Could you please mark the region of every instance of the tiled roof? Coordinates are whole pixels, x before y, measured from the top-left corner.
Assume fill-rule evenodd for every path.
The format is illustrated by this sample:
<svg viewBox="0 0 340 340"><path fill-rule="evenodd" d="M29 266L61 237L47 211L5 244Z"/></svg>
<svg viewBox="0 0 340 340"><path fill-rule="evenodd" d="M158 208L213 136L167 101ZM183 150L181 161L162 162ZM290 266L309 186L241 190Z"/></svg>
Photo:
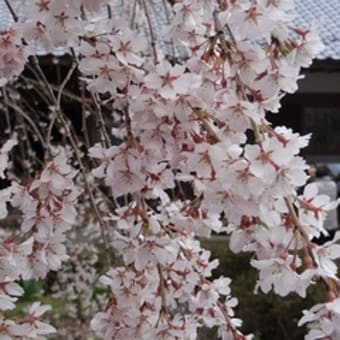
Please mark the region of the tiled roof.
<svg viewBox="0 0 340 340"><path fill-rule="evenodd" d="M340 60L340 0L295 0L295 6L297 14L295 21L297 26L306 28L314 24L316 25L322 40L325 46L324 50L317 56L317 59L327 59ZM152 6L152 20L155 26L161 31L162 26L166 25L166 16L161 14L163 12L162 7L164 2L160 0L151 0ZM6 29L13 21L13 20L7 8L4 0L0 0L0 31ZM173 54L173 48L169 42L161 42L160 45L166 54ZM47 51L38 46L34 46L37 55L42 55L47 54ZM56 49L51 52L56 55L63 54L65 50L61 49ZM12 4L18 3L22 3L23 0L12 0ZM117 0L117 7L123 1Z"/></svg>
<svg viewBox="0 0 340 340"><path fill-rule="evenodd" d="M340 0L295 0L295 6L297 14L295 21L298 26L307 27L312 24L316 24L320 36L325 46L324 50L317 56L317 59L327 59L340 60Z"/></svg>
<svg viewBox="0 0 340 340"><path fill-rule="evenodd" d="M12 19L9 13L5 4L4 0L0 0L0 31L6 29L6 27L12 23Z"/></svg>

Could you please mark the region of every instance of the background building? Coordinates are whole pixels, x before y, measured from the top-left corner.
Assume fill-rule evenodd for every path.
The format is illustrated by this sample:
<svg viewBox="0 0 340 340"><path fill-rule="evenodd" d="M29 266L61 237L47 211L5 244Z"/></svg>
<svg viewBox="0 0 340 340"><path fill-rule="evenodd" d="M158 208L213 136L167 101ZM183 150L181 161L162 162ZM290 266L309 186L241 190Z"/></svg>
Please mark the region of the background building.
<svg viewBox="0 0 340 340"><path fill-rule="evenodd" d="M270 119L276 124L285 124L293 128L294 130L304 134L312 132L312 137L310 145L305 151L305 155L309 160L318 162L335 163L340 162L340 0L299 0L295 2L298 15L296 21L299 26L306 27L312 24L317 27L325 48L317 57L310 69L304 71L305 78L299 81L299 91L292 95L287 95L284 99L281 114Z"/></svg>

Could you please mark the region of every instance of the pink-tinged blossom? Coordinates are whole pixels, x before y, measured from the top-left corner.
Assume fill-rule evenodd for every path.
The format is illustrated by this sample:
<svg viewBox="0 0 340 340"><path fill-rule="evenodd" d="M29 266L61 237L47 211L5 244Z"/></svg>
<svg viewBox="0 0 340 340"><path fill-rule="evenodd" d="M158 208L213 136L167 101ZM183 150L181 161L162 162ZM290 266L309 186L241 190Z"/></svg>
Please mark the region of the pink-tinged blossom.
<svg viewBox="0 0 340 340"><path fill-rule="evenodd" d="M333 240L326 243L320 246L316 245L312 248L312 252L321 276L337 278L336 277L338 270L337 265L334 260L338 259L340 256L340 245L337 243L340 238L340 233L337 232Z"/></svg>
<svg viewBox="0 0 340 340"><path fill-rule="evenodd" d="M293 65L293 66L286 62L281 61L282 65L277 65L267 74L259 79L254 81L254 88L262 91L265 93L273 93L271 94L279 93L279 91L284 91L288 93L293 93L297 91L297 80L299 79L299 75L300 67Z"/></svg>
<svg viewBox="0 0 340 340"><path fill-rule="evenodd" d="M318 34L317 35L317 30L314 26L314 28L305 30L301 29L295 29L295 33L299 35L301 40L297 44L292 51L292 57L295 63L303 67L309 67L311 63L313 57L319 53L323 50L324 46Z"/></svg>
<svg viewBox="0 0 340 340"><path fill-rule="evenodd" d="M24 70L24 66L28 60L29 51L28 47L23 45L21 39L22 38L18 31L14 29L10 29L6 31L0 31L0 87L1 87L14 77L20 75L23 70Z"/></svg>
<svg viewBox="0 0 340 340"><path fill-rule="evenodd" d="M272 144L267 140L266 146L252 145L247 145L245 149L245 158L249 161L250 165L249 169L252 174L268 182L273 182L276 175L276 173L279 169L279 165L274 162L273 157L274 155L272 154L276 152L276 150Z"/></svg>
<svg viewBox="0 0 340 340"><path fill-rule="evenodd" d="M8 213L7 206L7 202L10 202L11 192L10 188L7 188L5 189L0 190L0 219L2 219L6 217Z"/></svg>
<svg viewBox="0 0 340 340"><path fill-rule="evenodd" d="M238 40L254 39L258 39L260 37L264 37L267 41L271 38L269 33L273 30L275 26L275 22L272 18L267 8L263 7L258 3L250 3L249 5L245 4L235 8L232 13L229 20L230 25L234 32ZM236 29L236 27L240 27L241 29ZM240 26L240 22L242 25Z"/></svg>
<svg viewBox="0 0 340 340"><path fill-rule="evenodd" d="M340 316L340 299L337 298L332 301L325 303L321 303L314 306L309 310L304 310L303 312L304 316L300 319L298 325L300 326L306 324L309 329L309 331L305 338L307 340L325 339L327 338L337 340L340 336L340 330L339 326Z"/></svg>
<svg viewBox="0 0 340 340"><path fill-rule="evenodd" d="M179 65L172 66L169 62L164 62L163 64L157 65L154 72L152 72L145 77L145 86L151 89L157 90L161 96L167 99L174 100L177 95L182 95L190 93L189 91L198 88L200 84L200 80L199 76L184 72L186 67Z"/></svg>
<svg viewBox="0 0 340 340"><path fill-rule="evenodd" d="M6 234L0 242L0 310L13 309L22 292L15 280L45 277L50 270L59 271L63 262L68 258L66 243L68 233L75 223L88 227L87 211L95 212L107 256L113 247L122 258L121 266L109 270L99 280L107 289L108 295L98 300L98 311L92 318L91 327L96 336L106 339L196 339L200 326L216 327L221 339L251 339L238 330L242 323L235 315L234 309L239 301L231 295L230 279L210 277L219 264L197 239L226 231L230 234L230 248L236 252L253 252L252 264L260 272L256 288L268 293L272 289L282 297L293 291L305 298L309 285L319 277L337 284L335 260L340 256L339 246L334 241L317 247L310 240L325 232L323 220L329 210L336 208L337 203L317 194L315 186L307 185L300 196L297 191L307 180L305 161L299 156L300 150L308 144L309 136L302 137L285 127L271 127L266 118L267 112L278 113L283 94L296 92L300 68L309 65L313 56L320 51L321 42L314 32L291 27L292 0L221 1L177 0L171 9L166 35L186 57L166 59L158 46L158 32L153 32L153 20L148 2L124 3L120 14L110 10L111 2L106 0L40 0L33 3L26 1L12 28L0 33L0 86L12 80L21 73L29 55L29 45L36 44L48 50L58 46L71 50L79 69L71 75L86 86L82 120L85 126L93 118L97 121L103 140L89 149L64 126L60 131L64 140L72 146L54 157L54 147L43 145L45 161L28 167L33 179L14 180L11 186L1 191L0 218L7 217L7 203L22 214L17 237ZM38 319L49 309L35 302L23 321L0 318L0 337L41 338L56 330ZM307 338L338 337L338 300L330 290L331 302L314 307L300 323L311 322L313 328ZM0 151L0 177L4 178L8 163L8 153L14 144L10 139ZM64 92L50 95L55 107L64 102ZM52 130L59 128L63 115L61 106L56 121L50 121ZM31 141L17 136L25 151ZM70 164L76 157L79 174ZM249 129L254 133L254 143L249 143ZM76 282L76 291L82 291L81 282ZM111 132L104 125L113 120ZM42 124L35 127L44 133ZM84 192L78 203L79 192Z"/></svg>
<svg viewBox="0 0 340 340"><path fill-rule="evenodd" d="M7 169L9 159L8 154L17 143L16 137L11 139L7 140L4 144L0 149L0 178L4 179L5 177L4 171Z"/></svg>
<svg viewBox="0 0 340 340"><path fill-rule="evenodd" d="M311 183L304 188L303 195L299 195L296 205L298 209L300 219L303 227L310 237L319 237L320 233L327 234L327 232L323 226L326 215L328 211L336 208L339 202L338 201L330 202L329 196L325 195L318 195L318 191L317 187L315 183Z"/></svg>
<svg viewBox="0 0 340 340"><path fill-rule="evenodd" d="M24 13L25 17L21 19L17 25L18 28L26 42L33 43L38 43L48 50L54 47L67 46L71 46L77 38L78 34L81 34L81 22L79 19L81 12L79 1L59 0L61 1L38 1L30 6L26 4Z"/></svg>
<svg viewBox="0 0 340 340"><path fill-rule="evenodd" d="M294 259L291 255L285 258L281 257L282 258L263 260L251 260L251 264L260 271L259 275L260 277L257 285L264 293L268 293L273 288L275 293L281 296L285 296L292 292L297 292L300 296L305 297L306 295L306 290L308 287L314 274L313 272L307 272L300 275L295 272L294 268L299 266L299 261Z"/></svg>
<svg viewBox="0 0 340 340"><path fill-rule="evenodd" d="M47 305L42 305L38 302L36 302L29 308L27 317L24 323L11 327L11 331L13 335L20 337L37 338L51 334L56 333L56 329L52 326L39 320L42 315L51 309L51 307Z"/></svg>
<svg viewBox="0 0 340 340"><path fill-rule="evenodd" d="M23 220L21 224L21 230L25 233L30 233L33 237L25 242L31 241L28 245L34 249L30 256L28 263L23 261L25 269L21 274L26 277L43 277L50 269L57 270L60 268L62 262L67 259L66 249L64 245L65 239L64 233L69 230L76 220L76 212L73 206L79 194L74 185L73 180L76 173L67 163L66 154L60 153L51 162L47 163L45 168L42 172L40 177L33 181L30 186L25 187L17 185L12 186L12 196L10 201L13 206L19 208L22 212L23 216Z"/></svg>
<svg viewBox="0 0 340 340"><path fill-rule="evenodd" d="M0 309L3 310L10 310L15 308L15 303L19 297L23 295L24 291L18 284L14 282L9 278L3 282L0 282Z"/></svg>
<svg viewBox="0 0 340 340"><path fill-rule="evenodd" d="M111 45L116 56L119 61L124 65L128 65L130 64L136 66L141 66L143 59L139 57L137 53L142 51L145 47L146 43L140 37L136 37L133 32L129 31L122 36L118 35L114 35L111 41Z"/></svg>

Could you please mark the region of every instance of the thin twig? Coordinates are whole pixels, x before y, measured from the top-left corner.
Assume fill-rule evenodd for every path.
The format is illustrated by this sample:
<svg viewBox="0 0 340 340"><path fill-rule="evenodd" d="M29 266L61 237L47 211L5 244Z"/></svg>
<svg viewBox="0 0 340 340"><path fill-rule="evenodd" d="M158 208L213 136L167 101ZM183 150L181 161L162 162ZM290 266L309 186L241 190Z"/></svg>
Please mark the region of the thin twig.
<svg viewBox="0 0 340 340"><path fill-rule="evenodd" d="M75 153L76 158L83 178L86 190L88 192L91 206L99 223L101 231L101 235L104 243L104 247L106 251L107 261L107 265L109 268L111 261L111 257L110 257L108 240L106 235L107 225L104 219L103 219L95 201L95 200L91 186L88 180L86 170L81 158L80 151L78 147L77 143L72 134L70 130L69 126L64 117L62 112L58 110L58 116L65 130L67 136L69 140Z"/></svg>
<svg viewBox="0 0 340 340"><path fill-rule="evenodd" d="M145 0L142 0L142 2L149 31L150 35L152 52L153 52L154 63L155 65L158 64L158 56L156 46L156 38L155 33L153 28L149 11Z"/></svg>
<svg viewBox="0 0 340 340"><path fill-rule="evenodd" d="M34 55L33 55L30 57L33 63L33 66L38 75L38 76L44 84L45 85L50 97L53 102L54 103L58 102L50 85L43 71L40 66L38 58Z"/></svg>
<svg viewBox="0 0 340 340"><path fill-rule="evenodd" d="M12 6L8 0L4 0L5 3L13 18L15 22L18 22L19 19L14 10Z"/></svg>
<svg viewBox="0 0 340 340"><path fill-rule="evenodd" d="M212 137L215 142L219 142L220 140L220 139L216 133L209 124L206 120L203 113L198 109L193 109L194 112L198 118L201 122L204 128L210 137Z"/></svg>
<svg viewBox="0 0 340 340"><path fill-rule="evenodd" d="M32 88L40 98L46 105L48 107L53 104L53 100L51 99L49 94L44 83L39 76L36 71L31 65L27 64L26 65L27 69L31 72L35 79L29 78L33 85L34 85ZM20 77L21 79L25 80L25 79L21 74Z"/></svg>
<svg viewBox="0 0 340 340"><path fill-rule="evenodd" d="M110 19L112 19L112 9L110 4L106 4L108 5L106 6L107 8L107 12L109 20Z"/></svg>
<svg viewBox="0 0 340 340"><path fill-rule="evenodd" d="M20 107L13 103L9 102L6 104L12 109L23 117L29 124L32 128L36 134L45 151L47 151L48 148L38 128L29 115L26 114Z"/></svg>
<svg viewBox="0 0 340 340"><path fill-rule="evenodd" d="M81 128L84 138L85 145L88 150L90 147L90 141L87 126L87 118L86 114L87 114L85 102L85 85L82 81L80 85L81 96L82 102L81 100L82 114L82 128Z"/></svg>
<svg viewBox="0 0 340 340"><path fill-rule="evenodd" d="M167 4L166 5L166 0L162 0L162 2L166 18L167 25L171 25L169 24L171 23L170 16ZM176 58L176 52L175 50L173 38L171 38L170 45L171 43L172 57Z"/></svg>
<svg viewBox="0 0 340 340"><path fill-rule="evenodd" d="M314 244L310 241L308 236L300 222L295 210L292 202L290 198L289 197L285 197L285 202L288 209L288 211L293 223L298 230L300 234L303 238L305 240L309 256L311 257L315 266L318 267L318 263L312 251L311 252L311 248ZM319 279L324 283L326 287L330 290L332 286L332 279L330 278L325 278L319 275Z"/></svg>
<svg viewBox="0 0 340 340"><path fill-rule="evenodd" d="M5 106L4 105L5 117L8 129L8 133L11 134L12 132L12 126L10 116L8 110L7 103L8 105L8 100L7 89L5 85L2 90L4 102ZM7 128L5 131L7 132Z"/></svg>
<svg viewBox="0 0 340 340"><path fill-rule="evenodd" d="M132 30L134 29L136 14L137 4L137 0L135 0L133 5L131 18L130 21L129 25Z"/></svg>
<svg viewBox="0 0 340 340"><path fill-rule="evenodd" d="M91 96L95 105L96 109L96 111L95 111L98 117L99 127L101 132L102 138L102 143L107 147L112 144L109 136L106 131L105 122L102 114L102 110L98 99L96 95L96 94L91 93Z"/></svg>
<svg viewBox="0 0 340 340"><path fill-rule="evenodd" d="M128 108L126 108L124 113L125 117L125 126L127 137L127 141L128 145L132 147L136 146L136 142L132 129L132 123L131 118L129 114Z"/></svg>
<svg viewBox="0 0 340 340"><path fill-rule="evenodd" d="M77 64L73 63L59 88L57 95L56 101L56 105L54 113L50 123L48 127L48 130L46 139L46 143L49 147L50 141L52 130L52 129L57 118L59 112L61 108L61 99L63 95L63 91L65 87L69 81L73 73L77 66Z"/></svg>
<svg viewBox="0 0 340 340"><path fill-rule="evenodd" d="M92 103L92 101L88 98L80 96L78 96L75 94L65 89L64 88L63 95L65 97L67 97L80 103L84 103L86 107L88 107L89 108ZM27 82L27 83L31 83L34 85L41 85L41 82L38 81L31 78L20 75L20 78ZM59 87L56 85L50 84L50 85L54 92L58 93Z"/></svg>

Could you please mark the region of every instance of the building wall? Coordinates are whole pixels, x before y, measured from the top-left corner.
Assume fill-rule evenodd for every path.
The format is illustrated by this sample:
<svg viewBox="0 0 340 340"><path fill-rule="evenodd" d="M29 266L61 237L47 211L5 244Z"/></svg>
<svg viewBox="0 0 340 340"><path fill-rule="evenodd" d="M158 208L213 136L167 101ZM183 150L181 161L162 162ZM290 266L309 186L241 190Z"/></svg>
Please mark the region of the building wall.
<svg viewBox="0 0 340 340"><path fill-rule="evenodd" d="M281 109L279 115L273 115L269 119L275 125L286 125L290 127L295 131L305 134L312 133L310 145L303 151L304 156L311 161L320 162L340 162L340 70L333 67L338 64L333 63L331 69L325 66L320 70L309 72L305 75L305 78L299 81L299 89L297 93L291 95L287 95L283 100Z"/></svg>
<svg viewBox="0 0 340 340"><path fill-rule="evenodd" d="M299 89L298 93L309 93L328 94L335 93L340 94L340 72L314 72L312 73L307 73L304 79L299 81Z"/></svg>

